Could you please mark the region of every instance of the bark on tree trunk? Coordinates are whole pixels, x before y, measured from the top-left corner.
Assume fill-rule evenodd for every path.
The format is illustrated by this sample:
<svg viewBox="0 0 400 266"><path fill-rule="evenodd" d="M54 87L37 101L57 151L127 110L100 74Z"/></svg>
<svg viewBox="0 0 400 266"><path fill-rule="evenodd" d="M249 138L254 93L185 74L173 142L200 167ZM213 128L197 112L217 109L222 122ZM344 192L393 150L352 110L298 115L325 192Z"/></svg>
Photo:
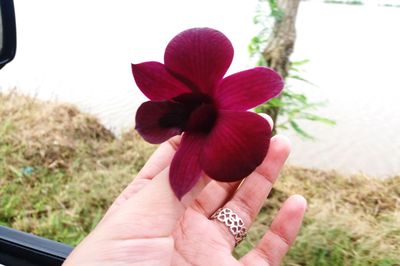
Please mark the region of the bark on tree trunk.
<svg viewBox="0 0 400 266"><path fill-rule="evenodd" d="M296 36L295 23L300 0L277 0L278 7L283 13L283 17L280 19L276 19L273 30L263 54L263 56L268 66L274 69L284 78L288 76L290 61L289 59L294 47ZM266 112L270 115L275 123L277 119L279 111L279 108L269 108Z"/></svg>

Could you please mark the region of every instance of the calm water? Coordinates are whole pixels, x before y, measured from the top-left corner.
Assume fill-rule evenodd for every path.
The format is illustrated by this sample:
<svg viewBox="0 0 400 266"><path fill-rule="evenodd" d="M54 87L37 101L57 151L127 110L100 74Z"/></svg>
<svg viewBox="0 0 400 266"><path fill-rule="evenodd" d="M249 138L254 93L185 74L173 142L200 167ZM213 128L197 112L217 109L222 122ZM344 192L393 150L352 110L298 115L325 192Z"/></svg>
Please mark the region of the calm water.
<svg viewBox="0 0 400 266"><path fill-rule="evenodd" d="M363 172L378 176L385 176L400 174L400 82L399 78L400 46L400 37L398 27L400 23L400 8L389 8L370 6L357 6L304 4L298 18L298 37L294 58L306 58L312 61L304 67L306 71L303 75L309 80L318 85L318 88L304 87L300 84L296 87L306 92L315 100L327 99L330 104L319 113L337 120L337 125L333 127L315 124L306 124L305 127L317 137L318 141L312 142L304 142L291 135L294 147L291 161L296 164L324 168L333 168L348 172Z"/></svg>
<svg viewBox="0 0 400 266"><path fill-rule="evenodd" d="M141 1L140 6L133 1L121 0L110 6L106 0L62 1L40 0L33 1L15 0L17 14L19 46L16 60L0 72L0 89L5 90L16 85L21 90L46 99L56 99L76 103L84 110L96 114L104 124L116 131L132 127L135 109L145 98L136 91L130 71L130 63L151 60L162 60L163 50L169 39L181 30L196 26L206 26L218 28L229 36L235 47L236 55L230 72L235 72L248 67L247 42L258 31L252 24L256 1L236 1L234 7L229 0L181 1ZM383 177L400 173L400 138L396 136L400 130L400 107L398 103L400 87L398 65L400 61L398 25L400 25L400 8L388 8L372 6L355 6L331 5L303 2L298 17L298 37L293 59L310 59L310 63L304 66L304 77L319 86L313 87L302 83L292 84L296 90L305 91L313 100L329 100L329 105L318 112L335 120L338 124L333 127L317 124L304 123L304 127L316 136L317 141L303 141L291 132L286 132L293 140L293 151L290 160L293 164L339 170L347 173L362 172Z"/></svg>

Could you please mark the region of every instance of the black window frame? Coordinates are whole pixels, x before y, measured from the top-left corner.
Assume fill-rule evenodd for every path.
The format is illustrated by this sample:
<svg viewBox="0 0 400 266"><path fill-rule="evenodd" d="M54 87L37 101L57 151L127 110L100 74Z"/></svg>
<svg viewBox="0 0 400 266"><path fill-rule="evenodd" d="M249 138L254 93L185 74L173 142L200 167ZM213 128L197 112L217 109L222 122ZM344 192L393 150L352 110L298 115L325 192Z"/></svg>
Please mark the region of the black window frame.
<svg viewBox="0 0 400 266"><path fill-rule="evenodd" d="M3 27L3 47L1 51L0 58L0 69L8 63L14 59L16 51L17 40L16 39L16 26L14 6L13 0L0 0L1 10L1 16Z"/></svg>
<svg viewBox="0 0 400 266"><path fill-rule="evenodd" d="M44 238L2 226L0 226L0 264L8 266L35 266L39 265L46 266L61 265L73 249L71 246Z"/></svg>

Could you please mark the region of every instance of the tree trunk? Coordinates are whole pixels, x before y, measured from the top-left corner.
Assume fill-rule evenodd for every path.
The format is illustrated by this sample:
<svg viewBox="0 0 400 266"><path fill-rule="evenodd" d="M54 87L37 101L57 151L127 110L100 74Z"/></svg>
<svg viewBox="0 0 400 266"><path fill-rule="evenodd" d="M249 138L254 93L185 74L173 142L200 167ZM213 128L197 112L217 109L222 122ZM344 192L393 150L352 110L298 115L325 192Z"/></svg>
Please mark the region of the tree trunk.
<svg viewBox="0 0 400 266"><path fill-rule="evenodd" d="M294 47L296 36L295 23L300 0L277 0L278 7L283 14L281 18L276 18L273 30L263 54L263 56L268 66L276 70L284 79L288 76L290 64L290 60L289 59ZM272 117L275 124L278 117L279 108L270 108L265 111Z"/></svg>

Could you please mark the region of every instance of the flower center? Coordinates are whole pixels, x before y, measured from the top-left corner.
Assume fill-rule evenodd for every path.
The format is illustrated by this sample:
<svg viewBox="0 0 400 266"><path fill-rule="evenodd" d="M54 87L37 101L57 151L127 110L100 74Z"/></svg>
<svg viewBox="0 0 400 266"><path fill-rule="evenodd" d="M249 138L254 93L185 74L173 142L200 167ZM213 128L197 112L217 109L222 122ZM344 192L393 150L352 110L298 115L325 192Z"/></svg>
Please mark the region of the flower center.
<svg viewBox="0 0 400 266"><path fill-rule="evenodd" d="M185 117L183 118L185 121L183 128L184 131L191 132L195 132L208 133L213 127L215 123L217 116L217 111L213 102L211 98L205 94L193 93L188 94L183 94L178 96L174 98L174 102L175 101L182 104L184 108L185 112Z"/></svg>

